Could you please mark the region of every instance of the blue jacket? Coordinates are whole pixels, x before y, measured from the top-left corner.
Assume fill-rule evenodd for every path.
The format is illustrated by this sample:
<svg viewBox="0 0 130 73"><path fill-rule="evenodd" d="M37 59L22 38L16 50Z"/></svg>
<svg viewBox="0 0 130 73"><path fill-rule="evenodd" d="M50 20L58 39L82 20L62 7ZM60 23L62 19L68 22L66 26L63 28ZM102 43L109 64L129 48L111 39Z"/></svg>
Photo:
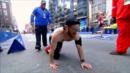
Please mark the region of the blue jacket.
<svg viewBox="0 0 130 73"><path fill-rule="evenodd" d="M37 25L46 26L50 23L51 23L51 19L49 11L46 9L43 10L39 7L38 7L34 9L31 16L31 23L34 23L36 27Z"/></svg>

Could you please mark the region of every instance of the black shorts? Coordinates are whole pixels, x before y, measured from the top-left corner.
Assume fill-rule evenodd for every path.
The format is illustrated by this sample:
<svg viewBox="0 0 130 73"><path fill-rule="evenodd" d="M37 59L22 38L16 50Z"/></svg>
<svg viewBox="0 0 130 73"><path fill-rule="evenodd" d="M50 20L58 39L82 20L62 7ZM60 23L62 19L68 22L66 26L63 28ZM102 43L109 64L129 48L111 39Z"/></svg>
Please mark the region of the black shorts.
<svg viewBox="0 0 130 73"><path fill-rule="evenodd" d="M63 42L62 44L62 42L58 42L56 47L55 50L54 54L57 53L59 54L62 47ZM51 45L51 35L49 38L49 42Z"/></svg>

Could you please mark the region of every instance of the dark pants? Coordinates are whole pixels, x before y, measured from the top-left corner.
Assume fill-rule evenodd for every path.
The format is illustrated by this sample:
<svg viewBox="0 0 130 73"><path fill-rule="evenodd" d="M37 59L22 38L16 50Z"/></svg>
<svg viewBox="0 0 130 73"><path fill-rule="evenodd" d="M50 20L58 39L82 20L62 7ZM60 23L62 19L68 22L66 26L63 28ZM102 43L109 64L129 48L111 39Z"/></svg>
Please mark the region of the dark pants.
<svg viewBox="0 0 130 73"><path fill-rule="evenodd" d="M60 53L63 43L62 42L58 42L54 52L54 59L59 59L60 55ZM49 38L49 42L51 45L51 35Z"/></svg>
<svg viewBox="0 0 130 73"><path fill-rule="evenodd" d="M0 52L2 52L3 51L0 45Z"/></svg>
<svg viewBox="0 0 130 73"><path fill-rule="evenodd" d="M40 49L41 45L41 35L42 37L43 46L47 46L47 26L36 26L35 29L36 42L36 46L35 47L36 49Z"/></svg>
<svg viewBox="0 0 130 73"><path fill-rule="evenodd" d="M117 29L113 29L115 35L116 33L117 35Z"/></svg>

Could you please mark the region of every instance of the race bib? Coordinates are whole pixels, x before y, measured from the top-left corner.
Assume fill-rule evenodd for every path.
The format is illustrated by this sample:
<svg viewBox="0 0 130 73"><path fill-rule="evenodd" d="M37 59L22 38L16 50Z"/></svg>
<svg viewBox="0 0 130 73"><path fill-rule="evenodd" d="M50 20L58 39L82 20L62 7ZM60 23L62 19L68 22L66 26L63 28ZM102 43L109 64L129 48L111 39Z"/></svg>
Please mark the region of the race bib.
<svg viewBox="0 0 130 73"><path fill-rule="evenodd" d="M126 5L130 4L130 0L125 0L124 3L124 5Z"/></svg>
<svg viewBox="0 0 130 73"><path fill-rule="evenodd" d="M46 18L46 11L44 9L43 14L43 18Z"/></svg>
<svg viewBox="0 0 130 73"><path fill-rule="evenodd" d="M46 18L46 15L47 14L43 13L43 18Z"/></svg>

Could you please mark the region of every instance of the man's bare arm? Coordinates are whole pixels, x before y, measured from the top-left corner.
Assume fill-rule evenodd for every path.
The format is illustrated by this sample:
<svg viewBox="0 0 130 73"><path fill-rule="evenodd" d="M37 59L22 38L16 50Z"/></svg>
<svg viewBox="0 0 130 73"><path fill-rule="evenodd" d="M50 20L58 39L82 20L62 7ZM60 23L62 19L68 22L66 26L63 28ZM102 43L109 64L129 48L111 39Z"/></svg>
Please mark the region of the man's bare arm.
<svg viewBox="0 0 130 73"><path fill-rule="evenodd" d="M51 44L51 48L49 54L49 58L50 64L51 64L55 63L53 61L54 52L57 45L57 41L55 37L52 37Z"/></svg>
<svg viewBox="0 0 130 73"><path fill-rule="evenodd" d="M82 47L82 41L81 37L77 40L75 40L75 42L79 56L80 60L81 61L79 62L84 61L84 55Z"/></svg>
<svg viewBox="0 0 130 73"><path fill-rule="evenodd" d="M58 64L54 63L54 58L53 60L54 54L54 52L57 45L57 37L56 36L52 36L51 44L50 49L49 56L50 66L52 70L56 70L58 66L56 65Z"/></svg>
<svg viewBox="0 0 130 73"><path fill-rule="evenodd" d="M80 60L81 64L83 62L85 62L83 50L81 46L77 45L77 48Z"/></svg>
<svg viewBox="0 0 130 73"><path fill-rule="evenodd" d="M82 47L82 41L80 36L80 39L75 41L77 49L80 59L80 61L82 69L86 69L84 68L88 69L92 69L92 68L91 64L89 64L85 63L84 54Z"/></svg>

